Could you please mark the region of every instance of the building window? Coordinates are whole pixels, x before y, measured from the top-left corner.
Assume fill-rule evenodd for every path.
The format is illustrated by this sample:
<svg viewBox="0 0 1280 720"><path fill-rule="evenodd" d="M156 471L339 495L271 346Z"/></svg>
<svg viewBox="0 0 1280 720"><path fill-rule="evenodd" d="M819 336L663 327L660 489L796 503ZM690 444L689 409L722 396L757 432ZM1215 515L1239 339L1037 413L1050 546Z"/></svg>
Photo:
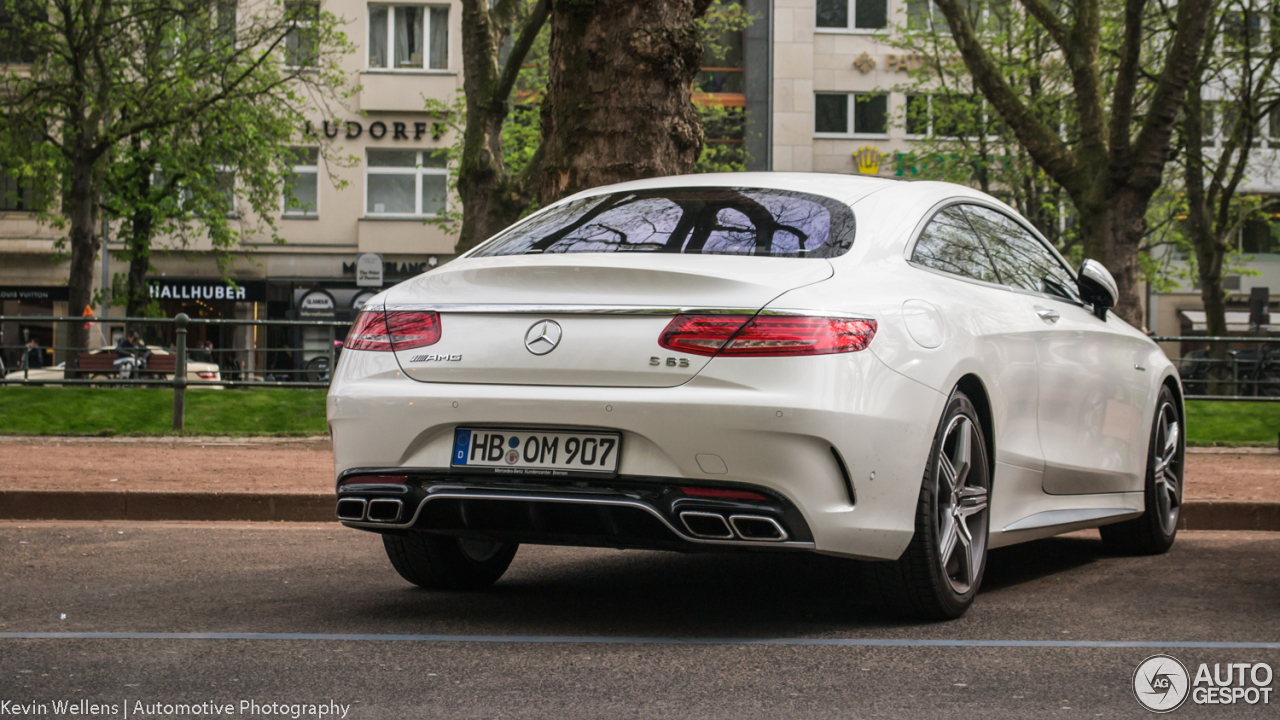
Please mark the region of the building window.
<svg viewBox="0 0 1280 720"><path fill-rule="evenodd" d="M0 212L7 211L27 212L35 210L39 204L39 193L33 182L27 178L20 178L10 174L5 168L0 167Z"/></svg>
<svg viewBox="0 0 1280 720"><path fill-rule="evenodd" d="M888 95L881 93L820 93L815 95L815 133L819 135L885 135L887 131L887 115Z"/></svg>
<svg viewBox="0 0 1280 720"><path fill-rule="evenodd" d="M907 0L908 29L922 31L931 31L941 34L949 34L950 30L946 17L938 6L931 0ZM1003 30L1011 12L1006 0L997 0L991 4L991 26L987 29ZM976 28L982 31L984 16L983 7L985 3L981 0L961 0L961 4L965 7L970 23Z"/></svg>
<svg viewBox="0 0 1280 720"><path fill-rule="evenodd" d="M448 173L445 153L441 151L394 150L390 149L369 149L366 184L366 211L367 215L414 216L435 216L443 214L447 208L447 195Z"/></svg>
<svg viewBox="0 0 1280 720"><path fill-rule="evenodd" d="M290 153L291 170L285 187L284 208L284 216L294 218L318 218L318 148L293 148Z"/></svg>
<svg viewBox="0 0 1280 720"><path fill-rule="evenodd" d="M994 112L988 113L986 103L980 95L959 94L955 95L934 95L917 94L906 96L905 123L907 136L930 136L956 138L992 137L1000 131L1002 118Z"/></svg>
<svg viewBox="0 0 1280 720"><path fill-rule="evenodd" d="M422 5L371 5L369 9L369 67L379 69L425 69L444 70L448 68L448 8Z"/></svg>
<svg viewBox="0 0 1280 720"><path fill-rule="evenodd" d="M816 24L817 28L846 29L882 29L888 26L888 0L817 0L816 7L817 11Z"/></svg>
<svg viewBox="0 0 1280 720"><path fill-rule="evenodd" d="M320 4L313 0L286 0L285 5L286 18L293 24L285 37L285 62L287 66L297 68L315 66L318 60L318 50L316 46L315 27L319 18Z"/></svg>
<svg viewBox="0 0 1280 720"><path fill-rule="evenodd" d="M42 4L28 0L19 0L0 3L0 64L30 64L36 59L28 35L35 32L46 16Z"/></svg>

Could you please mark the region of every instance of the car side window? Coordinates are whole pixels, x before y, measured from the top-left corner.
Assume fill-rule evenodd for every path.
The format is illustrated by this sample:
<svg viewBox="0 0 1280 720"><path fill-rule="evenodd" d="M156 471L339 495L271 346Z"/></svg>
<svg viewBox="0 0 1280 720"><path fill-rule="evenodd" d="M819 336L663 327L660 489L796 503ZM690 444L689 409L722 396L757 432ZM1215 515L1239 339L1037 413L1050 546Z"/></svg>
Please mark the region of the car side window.
<svg viewBox="0 0 1280 720"><path fill-rule="evenodd" d="M998 284L999 280L990 258L963 212L955 205L941 211L932 218L918 239L911 258L915 263L947 273Z"/></svg>
<svg viewBox="0 0 1280 720"><path fill-rule="evenodd" d="M990 208L976 205L964 205L963 209L975 229L985 242L1003 284L1025 290L1054 296L1073 302L1079 302L1075 280L1053 253L1021 225L1006 215Z"/></svg>

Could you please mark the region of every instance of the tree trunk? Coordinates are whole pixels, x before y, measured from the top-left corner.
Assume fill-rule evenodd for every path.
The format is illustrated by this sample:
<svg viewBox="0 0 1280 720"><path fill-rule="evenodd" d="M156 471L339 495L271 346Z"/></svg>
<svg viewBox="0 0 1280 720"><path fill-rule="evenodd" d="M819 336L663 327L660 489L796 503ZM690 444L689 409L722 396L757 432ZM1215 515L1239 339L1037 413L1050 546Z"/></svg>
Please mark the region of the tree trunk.
<svg viewBox="0 0 1280 720"><path fill-rule="evenodd" d="M100 239L96 232L97 208L97 187L94 161L88 151L80 152L71 167L67 205L70 224L69 239L71 252L68 287L68 315L78 315L91 304L94 264L100 248ZM68 322L67 345L67 367L74 367L78 352L87 348L89 333L83 321Z"/></svg>
<svg viewBox="0 0 1280 720"><path fill-rule="evenodd" d="M711 0L555 0L552 5L549 86L542 110L543 164L537 199L544 206L579 190L630 180L686 173L693 169L704 137L691 97L691 87L703 54L698 22Z"/></svg>
<svg viewBox="0 0 1280 720"><path fill-rule="evenodd" d="M525 178L536 172L536 161L520 178L513 177L504 162L502 130L509 113L511 95L518 70L549 14L546 0L535 5L523 19L518 38L510 48L505 63L499 63L501 51L511 37L513 20L506 5L496 7L487 0L464 0L462 40L466 113L462 154L458 163L457 188L464 210L456 252L461 253L479 244L516 220L532 201L532 193Z"/></svg>
<svg viewBox="0 0 1280 720"><path fill-rule="evenodd" d="M126 284L126 317L138 317L142 312L143 306L149 303L148 287L145 278L150 269L151 245L154 232L154 221L151 213L144 209L138 209L130 219L130 235L128 239L128 250L129 266ZM144 328L134 323L127 323L126 330L135 330L142 334ZM149 188L149 178L144 186Z"/></svg>

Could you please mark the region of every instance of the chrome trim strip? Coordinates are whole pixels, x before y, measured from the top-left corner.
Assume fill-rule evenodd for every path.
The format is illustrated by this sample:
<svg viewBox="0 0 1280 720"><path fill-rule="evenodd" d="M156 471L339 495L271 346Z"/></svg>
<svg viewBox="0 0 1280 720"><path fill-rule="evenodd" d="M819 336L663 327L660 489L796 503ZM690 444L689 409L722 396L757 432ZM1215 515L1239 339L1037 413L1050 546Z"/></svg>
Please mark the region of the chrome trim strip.
<svg viewBox="0 0 1280 720"><path fill-rule="evenodd" d="M1127 515L1140 516L1143 511L1130 508L1099 508L1097 509L1075 509L1046 511L1025 517L1003 528L1001 532L1008 532L1041 528L1107 519Z"/></svg>
<svg viewBox="0 0 1280 720"><path fill-rule="evenodd" d="M672 316L685 313L743 315L755 315L759 309L752 307L689 307L575 304L466 304L417 303L411 304L387 304L384 309L389 312L412 311L434 311L444 313L490 314L553 315L612 315L635 316Z"/></svg>
<svg viewBox="0 0 1280 720"><path fill-rule="evenodd" d="M410 529L416 522L422 510L429 501L437 499L476 500L501 500L555 502L595 505L608 505L640 509L654 516L678 537L686 541L704 544L747 547L760 547L760 541L716 540L703 539L690 536L676 528L659 511L644 502L599 498L583 498L538 494L496 494L491 491L473 492L462 492L446 491L432 494L423 499L409 521L404 524L372 523L348 521L342 521L343 526L373 529ZM799 549L815 549L814 542L784 541L779 545Z"/></svg>
<svg viewBox="0 0 1280 720"><path fill-rule="evenodd" d="M467 304L423 303L419 304L387 304L384 309L389 312L412 312L433 311L443 313L470 314L565 315L673 316L683 314L697 314L834 317L854 319L874 319L870 314L818 309L735 307L662 306L559 304Z"/></svg>
<svg viewBox="0 0 1280 720"><path fill-rule="evenodd" d="M730 524L737 535L745 540L749 540L755 542L784 542L789 538L786 532L777 521L770 517L765 516L745 515L734 515L729 517ZM778 538L747 538L737 526L738 520L745 520L765 522L771 524L778 533Z"/></svg>

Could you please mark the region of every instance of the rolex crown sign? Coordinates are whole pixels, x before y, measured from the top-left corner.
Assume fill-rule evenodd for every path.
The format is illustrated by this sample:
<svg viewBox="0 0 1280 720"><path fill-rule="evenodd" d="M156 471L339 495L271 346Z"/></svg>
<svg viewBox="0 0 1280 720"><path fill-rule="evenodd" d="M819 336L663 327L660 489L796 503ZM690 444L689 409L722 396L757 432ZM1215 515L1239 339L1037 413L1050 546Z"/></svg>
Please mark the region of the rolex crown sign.
<svg viewBox="0 0 1280 720"><path fill-rule="evenodd" d="M876 149L869 146L865 146L854 153L854 158L857 169L860 174L869 174L873 175L878 174L881 162L881 153Z"/></svg>

